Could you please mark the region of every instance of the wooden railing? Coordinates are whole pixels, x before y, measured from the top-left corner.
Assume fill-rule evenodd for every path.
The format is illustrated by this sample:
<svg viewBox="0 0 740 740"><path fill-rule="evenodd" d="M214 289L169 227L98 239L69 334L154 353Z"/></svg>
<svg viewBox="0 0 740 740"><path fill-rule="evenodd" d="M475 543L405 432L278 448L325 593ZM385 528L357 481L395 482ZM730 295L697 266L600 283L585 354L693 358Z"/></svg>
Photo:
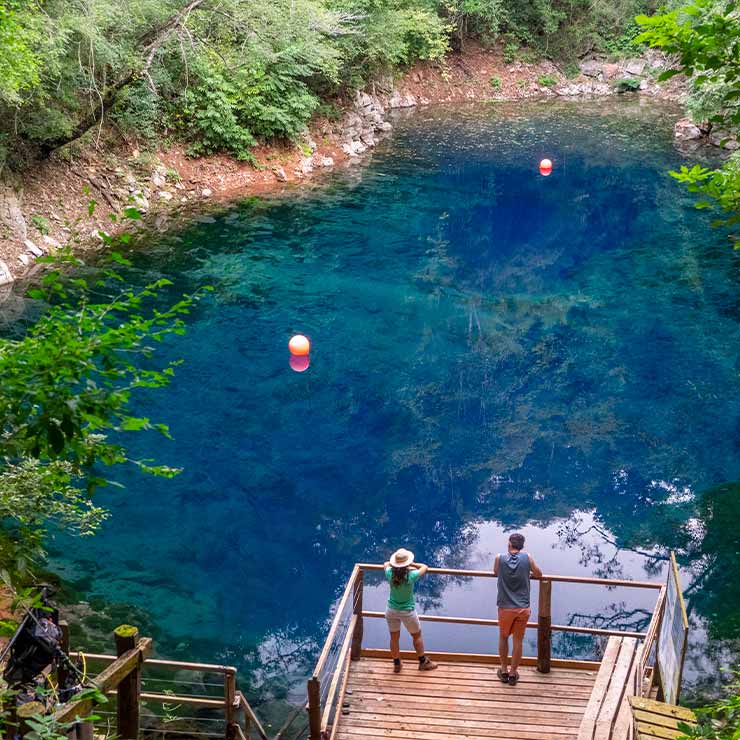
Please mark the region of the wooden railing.
<svg viewBox="0 0 740 740"><path fill-rule="evenodd" d="M644 647L656 640L665 596L665 586L653 582L546 574L539 581L538 621L528 623L527 628L537 630L537 648L536 665L539 672L548 673L553 665L577 665L591 668L596 664L588 661L552 660L551 632L568 632L602 637L617 636L644 639L645 643L640 654L640 684L649 673L647 663L651 649ZM336 716L340 709L339 703L344 694L351 661L359 659L363 655L386 655L386 650L362 650L363 618L384 618L384 612L363 610L364 573L384 570L381 564L358 563L354 566L339 603L323 648L307 686L310 740L333 739L337 728ZM552 587L554 583L645 589L660 591L647 632L553 624L551 619ZM419 614L419 619L426 622L497 627L500 622L496 619ZM461 578L495 578L492 571L429 568L428 574ZM498 656L448 653L447 659L495 661Z"/></svg>
<svg viewBox="0 0 740 740"><path fill-rule="evenodd" d="M71 662L61 670L71 670L75 661L83 661L86 668L82 690L94 688L104 694L116 696L116 736L125 740L138 738L140 731L140 702L152 702L164 705L197 707L224 711L223 735L228 740L248 740L253 729L262 740L268 740L267 734L246 698L237 688L237 671L235 667L225 665L155 659L150 657L152 638L139 637L137 629L123 626L115 630L116 655L64 651ZM221 677L223 689L218 695L204 696L171 691L165 692L142 691L142 679L160 681L165 679L148 679L144 674L147 668L158 671L196 672L200 674L215 674ZM92 700L81 693L54 710L54 719L61 727L77 722L77 726L70 736L82 740L92 740L94 736L93 724L85 719L100 710L93 707ZM97 673L87 669L98 664L105 666ZM173 681L174 686L178 687L180 681ZM167 734L174 734L170 727Z"/></svg>

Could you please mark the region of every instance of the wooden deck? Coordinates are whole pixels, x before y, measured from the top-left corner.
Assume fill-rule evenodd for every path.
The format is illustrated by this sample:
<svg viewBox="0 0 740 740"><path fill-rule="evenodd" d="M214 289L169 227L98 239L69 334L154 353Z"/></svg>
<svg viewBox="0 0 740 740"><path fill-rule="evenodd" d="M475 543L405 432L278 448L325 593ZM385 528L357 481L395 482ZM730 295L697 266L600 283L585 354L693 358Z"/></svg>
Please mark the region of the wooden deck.
<svg viewBox="0 0 740 740"><path fill-rule="evenodd" d="M541 674L532 666L520 667L520 682L514 687L505 685L497 678L495 665L476 663L444 662L433 672L419 672L416 661L406 660L401 674L393 674L391 660L364 658L349 663L349 673L342 712L331 736L336 740L376 740L381 737L399 740L450 740L461 738L488 740L575 740L596 679L596 670L553 668L550 674Z"/></svg>

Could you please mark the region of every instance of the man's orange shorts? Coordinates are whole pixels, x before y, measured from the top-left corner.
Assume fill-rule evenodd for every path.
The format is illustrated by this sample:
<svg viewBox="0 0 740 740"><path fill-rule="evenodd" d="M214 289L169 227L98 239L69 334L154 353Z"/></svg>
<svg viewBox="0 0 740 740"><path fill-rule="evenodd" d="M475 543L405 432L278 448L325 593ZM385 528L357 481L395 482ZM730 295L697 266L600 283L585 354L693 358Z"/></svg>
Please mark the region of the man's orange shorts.
<svg viewBox="0 0 740 740"><path fill-rule="evenodd" d="M501 636L508 638L511 634L517 639L522 640L525 634L526 628L531 612L529 608L498 608L499 627Z"/></svg>

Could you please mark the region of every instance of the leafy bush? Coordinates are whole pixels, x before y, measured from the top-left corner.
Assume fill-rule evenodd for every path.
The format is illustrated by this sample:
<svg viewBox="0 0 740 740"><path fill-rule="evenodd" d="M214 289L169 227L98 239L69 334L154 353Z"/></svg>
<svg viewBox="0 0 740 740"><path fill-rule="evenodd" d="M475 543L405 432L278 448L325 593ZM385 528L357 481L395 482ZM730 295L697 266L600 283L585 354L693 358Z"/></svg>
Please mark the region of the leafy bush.
<svg viewBox="0 0 740 740"><path fill-rule="evenodd" d="M49 234L50 230L50 225L48 220L43 216L39 214L33 214L30 219L31 224L37 231L43 235Z"/></svg>
<svg viewBox="0 0 740 740"><path fill-rule="evenodd" d="M172 115L182 132L190 142L187 153L194 157L220 152L227 152L240 160L255 161L250 148L256 144L256 140L249 130L242 126L237 118L236 105L237 92L235 87L218 75L204 77L200 84L187 90L180 100L181 111L175 108Z"/></svg>
<svg viewBox="0 0 740 740"><path fill-rule="evenodd" d="M492 89L496 91L501 89L502 85L502 80L500 76L493 75L489 81Z"/></svg>
<svg viewBox="0 0 740 740"><path fill-rule="evenodd" d="M519 49L520 48L519 44L514 41L509 41L504 45L503 52L503 61L507 64L511 64L516 60Z"/></svg>
<svg viewBox="0 0 740 740"><path fill-rule="evenodd" d="M552 75L545 74L540 76L537 81L540 86L547 87L553 87L558 84L558 78Z"/></svg>
<svg viewBox="0 0 740 740"><path fill-rule="evenodd" d="M138 81L121 92L111 113L111 118L124 134L134 137L144 145L154 145L157 141L162 128L163 110L161 97L153 92L149 86L142 81Z"/></svg>
<svg viewBox="0 0 740 740"><path fill-rule="evenodd" d="M713 704L694 710L698 720L698 725L694 727L687 726L684 722L679 724L679 728L684 734L678 740L736 740L740 735L740 683L736 678L727 690L727 695Z"/></svg>
<svg viewBox="0 0 740 740"><path fill-rule="evenodd" d="M614 85L618 93L633 92L639 90L640 84L640 80L633 78L623 78L615 81Z"/></svg>

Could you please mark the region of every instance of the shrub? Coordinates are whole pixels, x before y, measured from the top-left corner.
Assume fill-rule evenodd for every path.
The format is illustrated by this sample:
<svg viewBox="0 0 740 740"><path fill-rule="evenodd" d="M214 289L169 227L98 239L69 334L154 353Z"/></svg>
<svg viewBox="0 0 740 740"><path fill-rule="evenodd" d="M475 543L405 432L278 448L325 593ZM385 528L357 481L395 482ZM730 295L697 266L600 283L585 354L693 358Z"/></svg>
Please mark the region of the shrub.
<svg viewBox="0 0 740 740"><path fill-rule="evenodd" d="M620 79L615 82L615 86L618 93L633 92L638 90L640 86L640 81L635 78L623 78L625 79Z"/></svg>
<svg viewBox="0 0 740 740"><path fill-rule="evenodd" d="M509 41L504 45L503 52L503 59L506 64L512 64L516 60L519 49L520 48L518 43L514 41Z"/></svg>
<svg viewBox="0 0 740 740"><path fill-rule="evenodd" d="M40 234L45 235L49 234L50 230L50 225L48 220L43 216L39 214L33 214L30 219L32 225Z"/></svg>
<svg viewBox="0 0 740 740"><path fill-rule="evenodd" d="M502 85L502 80L500 76L495 75L490 78L490 84L493 90L497 91L501 89Z"/></svg>
<svg viewBox="0 0 740 740"><path fill-rule="evenodd" d="M558 78L552 75L545 74L540 76L537 81L540 86L552 88L558 83Z"/></svg>

